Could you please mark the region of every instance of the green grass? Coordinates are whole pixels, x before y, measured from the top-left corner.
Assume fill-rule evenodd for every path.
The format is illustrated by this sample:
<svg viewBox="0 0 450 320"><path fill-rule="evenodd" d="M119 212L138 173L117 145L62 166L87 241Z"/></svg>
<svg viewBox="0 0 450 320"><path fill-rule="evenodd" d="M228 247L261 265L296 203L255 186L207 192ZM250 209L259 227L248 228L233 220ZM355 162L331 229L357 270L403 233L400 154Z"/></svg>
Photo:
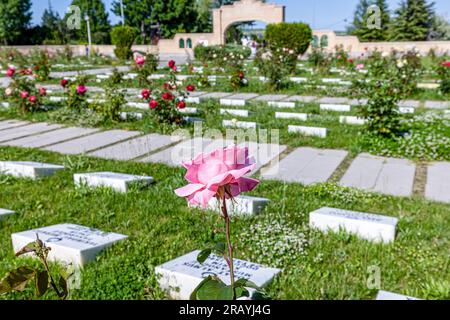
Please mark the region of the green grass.
<svg viewBox="0 0 450 320"><path fill-rule="evenodd" d="M234 242L237 248L237 257L263 263L276 263L279 259L270 255L272 248L265 245L250 229L255 224L266 225L271 234L271 223L289 224L292 228L305 233L307 241L302 252L290 257L289 263L283 264L283 272L267 290L276 299L373 299L378 289L368 289L366 283L369 276L368 267L380 267L382 289L428 299L450 299L449 253L450 241L450 205L427 202L420 198L397 198L372 194L328 184L305 187L301 185L263 181L251 195L266 197L272 200L266 211L257 217L233 220ZM1 160L29 160L63 164L67 166L65 170L52 177L36 181L0 176L0 207L16 210L17 214L0 221L0 278L11 269L31 261L14 258L10 237L11 233L61 223L74 223L128 235L129 239L121 242L99 255L95 262L88 264L82 271L81 289L72 292L72 299L166 299L165 294L158 288L154 272L155 266L199 248L207 246L212 240L212 231L223 226L217 214L188 209L185 200L177 197L172 190L185 184L183 169L161 165L100 160L79 156L70 157L28 149L0 147ZM396 241L388 245L374 244L342 233L326 235L307 229L308 213L323 206L327 206L383 214L400 218ZM91 190L74 188L72 174L87 171L112 171L153 176L157 183L145 190L134 190L126 194L118 194L107 189ZM24 293L1 296L6 299L28 299L33 297L33 288L29 287ZM252 257L255 250L268 252L268 256ZM56 298L50 294L46 298Z"/></svg>

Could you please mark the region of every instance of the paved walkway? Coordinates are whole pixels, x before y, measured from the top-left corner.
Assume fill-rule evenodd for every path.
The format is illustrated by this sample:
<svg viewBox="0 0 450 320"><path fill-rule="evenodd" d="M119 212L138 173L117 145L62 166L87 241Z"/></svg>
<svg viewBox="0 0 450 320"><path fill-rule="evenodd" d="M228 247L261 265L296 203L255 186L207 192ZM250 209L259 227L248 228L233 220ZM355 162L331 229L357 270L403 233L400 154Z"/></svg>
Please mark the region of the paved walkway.
<svg viewBox="0 0 450 320"><path fill-rule="evenodd" d="M107 159L120 160L130 160L151 163L162 163L172 166L179 166L182 161L192 159L196 154L227 146L232 142L224 140L196 139L185 140L181 137L155 134L143 135L137 131L114 130L101 131L97 129L66 127L61 125L13 120L2 120L0 124L0 146L9 146L35 148L71 155L80 154ZM260 171L262 179L301 183L307 185L329 181L348 156L348 152L344 150L332 150L303 147L286 153L287 146L252 142L247 142L250 152L257 160L257 171ZM379 157L363 153L357 156L346 171L339 183L342 185L394 196L412 196L417 166L410 160ZM446 162L430 163L427 168L427 179L424 193L426 198L435 201L450 203L450 163ZM280 155L284 155L281 161L274 162Z"/></svg>

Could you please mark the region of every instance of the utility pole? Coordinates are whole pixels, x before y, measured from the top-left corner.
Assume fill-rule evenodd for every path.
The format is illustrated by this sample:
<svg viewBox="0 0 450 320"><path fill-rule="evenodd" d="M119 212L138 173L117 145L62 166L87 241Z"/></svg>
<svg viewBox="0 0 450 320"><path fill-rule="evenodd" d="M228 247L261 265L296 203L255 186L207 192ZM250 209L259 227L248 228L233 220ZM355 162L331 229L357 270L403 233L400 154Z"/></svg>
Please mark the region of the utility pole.
<svg viewBox="0 0 450 320"><path fill-rule="evenodd" d="M91 55L91 49L92 45L91 34L90 23L90 19L88 15L86 13L85 20L87 23L88 39L88 46L89 50L88 52L89 58Z"/></svg>
<svg viewBox="0 0 450 320"><path fill-rule="evenodd" d="M123 0L120 0L121 17L122 22L122 26L126 25L125 24L124 9L123 4Z"/></svg>

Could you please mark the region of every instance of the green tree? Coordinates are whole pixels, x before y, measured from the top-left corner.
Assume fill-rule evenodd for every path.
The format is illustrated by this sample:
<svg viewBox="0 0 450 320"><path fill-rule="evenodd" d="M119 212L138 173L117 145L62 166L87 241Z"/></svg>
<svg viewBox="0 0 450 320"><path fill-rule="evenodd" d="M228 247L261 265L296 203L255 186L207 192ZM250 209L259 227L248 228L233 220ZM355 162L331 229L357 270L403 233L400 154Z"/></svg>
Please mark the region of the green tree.
<svg viewBox="0 0 450 320"><path fill-rule="evenodd" d="M31 9L31 0L2 0L0 3L0 41L5 45L18 43L29 28L32 16Z"/></svg>
<svg viewBox="0 0 450 320"><path fill-rule="evenodd" d="M450 23L446 18L446 17L440 15L436 15L433 19L433 24L431 32L430 38L434 40L450 40Z"/></svg>
<svg viewBox="0 0 450 320"><path fill-rule="evenodd" d="M70 38L79 41L86 42L88 37L87 34L87 24L85 21L85 15L89 16L89 20L92 38L93 43L109 43L109 33L111 28L109 23L108 14L105 9L104 3L100 0L73 0L71 5L80 7L81 14L81 30L73 30L69 33L71 34ZM67 14L64 20L68 18Z"/></svg>
<svg viewBox="0 0 450 320"><path fill-rule="evenodd" d="M41 21L41 27L45 36L45 40L44 38L45 43L62 44L66 43L66 37L65 37L67 30L65 21L62 20L57 12L53 10L50 0L49 1L48 9L44 11Z"/></svg>
<svg viewBox="0 0 450 320"><path fill-rule="evenodd" d="M390 14L386 0L361 0L356 9L353 24L350 29L351 34L355 35L362 41L382 41L387 40L389 36ZM380 14L379 18L374 16L379 13ZM374 24L380 22L379 27Z"/></svg>
<svg viewBox="0 0 450 320"><path fill-rule="evenodd" d="M390 39L397 41L423 41L428 40L433 26L434 12L434 3L428 4L426 0L407 0L401 2L400 6L395 13L395 18L390 29Z"/></svg>

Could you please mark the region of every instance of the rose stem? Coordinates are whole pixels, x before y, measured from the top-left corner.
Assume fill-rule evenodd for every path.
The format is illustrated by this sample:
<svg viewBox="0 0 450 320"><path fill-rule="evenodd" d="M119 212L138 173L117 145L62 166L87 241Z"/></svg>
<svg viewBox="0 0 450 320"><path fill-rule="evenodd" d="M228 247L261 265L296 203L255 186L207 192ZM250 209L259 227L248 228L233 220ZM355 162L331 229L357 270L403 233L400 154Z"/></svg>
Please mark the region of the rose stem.
<svg viewBox="0 0 450 320"><path fill-rule="evenodd" d="M225 221L226 227L226 235L228 247L229 264L230 270L230 276L231 284L233 295L233 299L234 301L236 297L234 285L235 281L234 272L233 249L233 247L231 241L231 237L230 226L231 220L228 214L226 202L226 196L224 192L223 199L223 204L222 209Z"/></svg>

